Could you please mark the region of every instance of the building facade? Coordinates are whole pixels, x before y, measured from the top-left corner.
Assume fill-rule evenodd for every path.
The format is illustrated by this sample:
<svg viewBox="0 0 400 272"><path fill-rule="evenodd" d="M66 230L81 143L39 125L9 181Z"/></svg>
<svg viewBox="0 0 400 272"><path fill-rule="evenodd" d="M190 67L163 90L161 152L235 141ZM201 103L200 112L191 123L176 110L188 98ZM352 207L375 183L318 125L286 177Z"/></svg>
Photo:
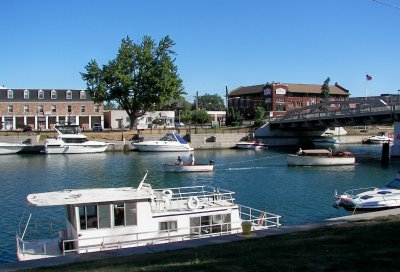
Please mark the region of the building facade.
<svg viewBox="0 0 400 272"><path fill-rule="evenodd" d="M175 111L154 111L152 112L148 112L143 116L135 120L135 125L137 129L147 129L168 128L174 128L175 124L174 122L175 118ZM125 110L112 110L104 112L104 127L107 128L113 129L130 128L130 118Z"/></svg>
<svg viewBox="0 0 400 272"><path fill-rule="evenodd" d="M227 97L228 107L239 111L242 119L254 119L254 115L256 107L264 107L267 112L269 117L284 115L288 111L316 104L321 102L321 91L322 85L312 84L300 84L278 83L268 83L266 84L237 88L228 93ZM329 86L329 101L347 101L350 95L348 90L347 90L336 83L332 86Z"/></svg>
<svg viewBox="0 0 400 272"><path fill-rule="evenodd" d="M103 125L103 108L101 103L94 103L87 91L74 89L16 89L0 87L0 118L1 122L0 127L1 130L8 130L21 129L26 126L30 126L36 130L49 130L56 124L73 124L78 125L83 129L88 129L92 127L94 123L99 123Z"/></svg>

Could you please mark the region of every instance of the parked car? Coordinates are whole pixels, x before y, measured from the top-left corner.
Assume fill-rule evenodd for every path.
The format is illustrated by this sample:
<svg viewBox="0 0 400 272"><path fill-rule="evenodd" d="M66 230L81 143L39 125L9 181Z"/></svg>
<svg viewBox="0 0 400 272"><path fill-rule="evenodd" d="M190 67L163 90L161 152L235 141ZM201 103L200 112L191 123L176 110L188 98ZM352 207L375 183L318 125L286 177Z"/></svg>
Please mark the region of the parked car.
<svg viewBox="0 0 400 272"><path fill-rule="evenodd" d="M24 126L22 131L25 132L32 132L32 127L28 125L26 126Z"/></svg>
<svg viewBox="0 0 400 272"><path fill-rule="evenodd" d="M101 125L102 124L95 123L92 128L92 131L102 131L103 129Z"/></svg>

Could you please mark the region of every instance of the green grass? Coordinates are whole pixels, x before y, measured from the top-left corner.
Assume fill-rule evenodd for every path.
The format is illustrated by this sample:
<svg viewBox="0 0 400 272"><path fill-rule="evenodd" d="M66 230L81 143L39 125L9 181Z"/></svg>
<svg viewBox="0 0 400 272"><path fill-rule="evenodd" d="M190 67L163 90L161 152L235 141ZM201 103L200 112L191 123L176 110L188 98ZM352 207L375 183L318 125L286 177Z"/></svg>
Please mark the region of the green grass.
<svg viewBox="0 0 400 272"><path fill-rule="evenodd" d="M151 254L138 255L118 258L37 269L31 271L117 271L215 271L360 271L400 271L400 265L400 215L373 220L340 224L304 232L250 239L231 243Z"/></svg>

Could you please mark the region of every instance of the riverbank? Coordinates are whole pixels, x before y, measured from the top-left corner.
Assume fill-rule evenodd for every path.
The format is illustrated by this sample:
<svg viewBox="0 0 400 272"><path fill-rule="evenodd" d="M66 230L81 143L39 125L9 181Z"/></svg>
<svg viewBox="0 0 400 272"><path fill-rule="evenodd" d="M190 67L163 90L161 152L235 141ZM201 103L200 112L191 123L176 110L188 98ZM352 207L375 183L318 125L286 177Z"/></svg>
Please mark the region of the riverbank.
<svg viewBox="0 0 400 272"><path fill-rule="evenodd" d="M149 246L138 248L109 251L56 258L31 262L25 262L0 265L0 270L5 271L17 270L44 271L110 271L114 272L127 271L232 271L362 271L397 271L400 236L394 235L400 223L400 209L385 211L335 218L318 223L284 227L278 229L256 232L255 238L247 238L236 235L217 237L206 239L194 240L187 244L181 242L170 244Z"/></svg>

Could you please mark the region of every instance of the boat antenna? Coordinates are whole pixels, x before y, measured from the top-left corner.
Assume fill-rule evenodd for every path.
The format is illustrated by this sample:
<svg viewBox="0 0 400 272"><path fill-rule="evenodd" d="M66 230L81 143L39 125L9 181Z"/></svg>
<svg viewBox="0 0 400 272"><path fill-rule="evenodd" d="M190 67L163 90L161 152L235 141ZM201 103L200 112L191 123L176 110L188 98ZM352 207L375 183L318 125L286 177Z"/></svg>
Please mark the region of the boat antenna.
<svg viewBox="0 0 400 272"><path fill-rule="evenodd" d="M141 189L146 178L148 173L148 171L146 168L146 173L140 183L138 187L137 186L137 191L141 191L139 190Z"/></svg>

